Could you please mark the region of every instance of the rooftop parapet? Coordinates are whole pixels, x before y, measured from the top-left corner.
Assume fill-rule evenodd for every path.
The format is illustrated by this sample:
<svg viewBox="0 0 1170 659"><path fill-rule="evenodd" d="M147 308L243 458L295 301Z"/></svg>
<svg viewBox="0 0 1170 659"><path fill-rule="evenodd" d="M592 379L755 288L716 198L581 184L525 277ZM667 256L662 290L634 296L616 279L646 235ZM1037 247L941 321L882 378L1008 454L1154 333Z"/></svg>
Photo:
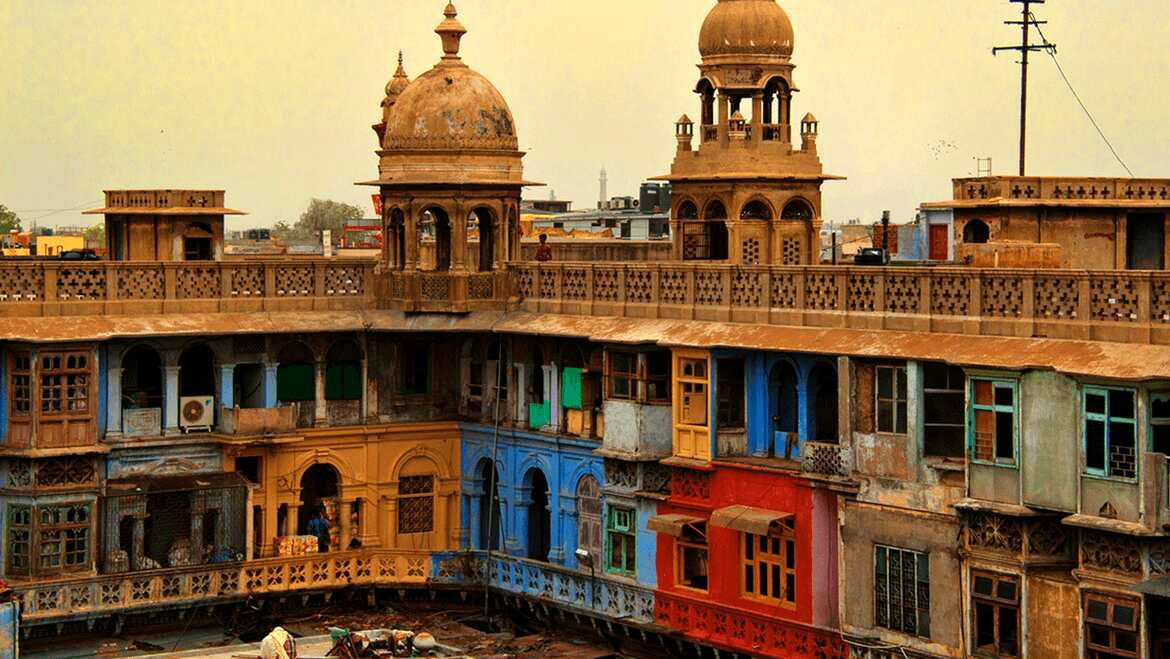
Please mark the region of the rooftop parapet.
<svg viewBox="0 0 1170 659"><path fill-rule="evenodd" d="M992 176L953 179L953 200L927 203L924 207L941 208L1009 202L1071 202L1075 205L1092 204L1106 206L1170 206L1170 179L1160 178L1051 177Z"/></svg>

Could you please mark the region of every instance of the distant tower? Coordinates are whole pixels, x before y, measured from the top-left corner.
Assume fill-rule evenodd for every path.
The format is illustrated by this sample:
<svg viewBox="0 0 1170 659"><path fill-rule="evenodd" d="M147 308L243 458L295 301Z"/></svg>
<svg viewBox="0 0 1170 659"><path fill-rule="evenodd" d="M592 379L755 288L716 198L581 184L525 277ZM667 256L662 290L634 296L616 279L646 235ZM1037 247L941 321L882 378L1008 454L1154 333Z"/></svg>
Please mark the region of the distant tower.
<svg viewBox="0 0 1170 659"><path fill-rule="evenodd" d="M607 174L604 168L600 172L600 177L599 181L600 185L599 196L599 208L603 208L608 199L607 192Z"/></svg>

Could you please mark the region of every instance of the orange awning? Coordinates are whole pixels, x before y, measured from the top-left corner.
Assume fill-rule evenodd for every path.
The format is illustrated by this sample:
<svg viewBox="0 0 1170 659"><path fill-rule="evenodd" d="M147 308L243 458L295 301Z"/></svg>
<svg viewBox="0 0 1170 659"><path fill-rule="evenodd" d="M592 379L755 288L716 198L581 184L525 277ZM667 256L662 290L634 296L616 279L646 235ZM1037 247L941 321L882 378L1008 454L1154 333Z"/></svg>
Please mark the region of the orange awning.
<svg viewBox="0 0 1170 659"><path fill-rule="evenodd" d="M793 518L794 514L741 505L733 505L714 511L710 518L710 525L757 535L767 535L779 533L783 524Z"/></svg>
<svg viewBox="0 0 1170 659"><path fill-rule="evenodd" d="M684 514L665 514L651 517L647 523L647 529L680 538L686 525L706 522L705 518Z"/></svg>

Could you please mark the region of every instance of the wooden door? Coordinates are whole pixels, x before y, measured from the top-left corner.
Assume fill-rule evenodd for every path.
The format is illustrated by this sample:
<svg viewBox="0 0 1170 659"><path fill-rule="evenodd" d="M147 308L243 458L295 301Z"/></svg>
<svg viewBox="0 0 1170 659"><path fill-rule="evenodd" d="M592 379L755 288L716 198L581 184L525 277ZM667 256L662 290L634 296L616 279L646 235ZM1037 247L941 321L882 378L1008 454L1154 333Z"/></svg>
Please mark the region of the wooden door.
<svg viewBox="0 0 1170 659"><path fill-rule="evenodd" d="M929 227L928 239L929 245L929 259L944 261L948 259L949 251L948 237L949 231L948 225L942 224L931 224Z"/></svg>

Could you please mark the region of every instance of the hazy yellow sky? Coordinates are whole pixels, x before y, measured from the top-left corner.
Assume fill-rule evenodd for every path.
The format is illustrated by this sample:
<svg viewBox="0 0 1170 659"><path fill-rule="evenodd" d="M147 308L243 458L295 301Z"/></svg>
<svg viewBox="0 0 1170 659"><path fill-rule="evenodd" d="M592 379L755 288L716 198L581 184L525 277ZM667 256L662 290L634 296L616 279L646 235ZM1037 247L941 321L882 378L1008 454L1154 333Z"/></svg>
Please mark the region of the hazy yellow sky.
<svg viewBox="0 0 1170 659"><path fill-rule="evenodd" d="M399 47L412 77L435 64L441 51L434 33L446 0L248 1L0 0L0 202L45 225L91 222L73 211L47 215L51 210L98 204L103 187L223 187L230 205L250 212L236 227L258 226L296 217L314 195L360 204L372 214L367 189L351 185L376 174L375 139L371 129ZM796 117L812 110L821 121L820 153L828 172L849 176L849 181L826 184L825 219L874 218L887 207L898 221L910 218L917 203L949 196L949 177L973 173L975 156L992 156L996 173L1015 172L1018 69L1010 55L991 56L990 47L1018 40L1018 32L1002 24L1017 10L1005 0L781 0L795 25ZM469 30L462 51L465 61L492 80L508 100L516 119L528 179L543 181L578 207L596 204L598 170L608 168L610 194L634 194L641 179L667 172L674 152L673 121L683 112L696 116L697 33L712 0L458 0L460 19ZM1168 176L1170 77L1170 2L1163 0L1052 0L1038 9L1067 73L1136 176ZM1030 174L1124 175L1064 87L1047 56L1036 56L1031 90Z"/></svg>

